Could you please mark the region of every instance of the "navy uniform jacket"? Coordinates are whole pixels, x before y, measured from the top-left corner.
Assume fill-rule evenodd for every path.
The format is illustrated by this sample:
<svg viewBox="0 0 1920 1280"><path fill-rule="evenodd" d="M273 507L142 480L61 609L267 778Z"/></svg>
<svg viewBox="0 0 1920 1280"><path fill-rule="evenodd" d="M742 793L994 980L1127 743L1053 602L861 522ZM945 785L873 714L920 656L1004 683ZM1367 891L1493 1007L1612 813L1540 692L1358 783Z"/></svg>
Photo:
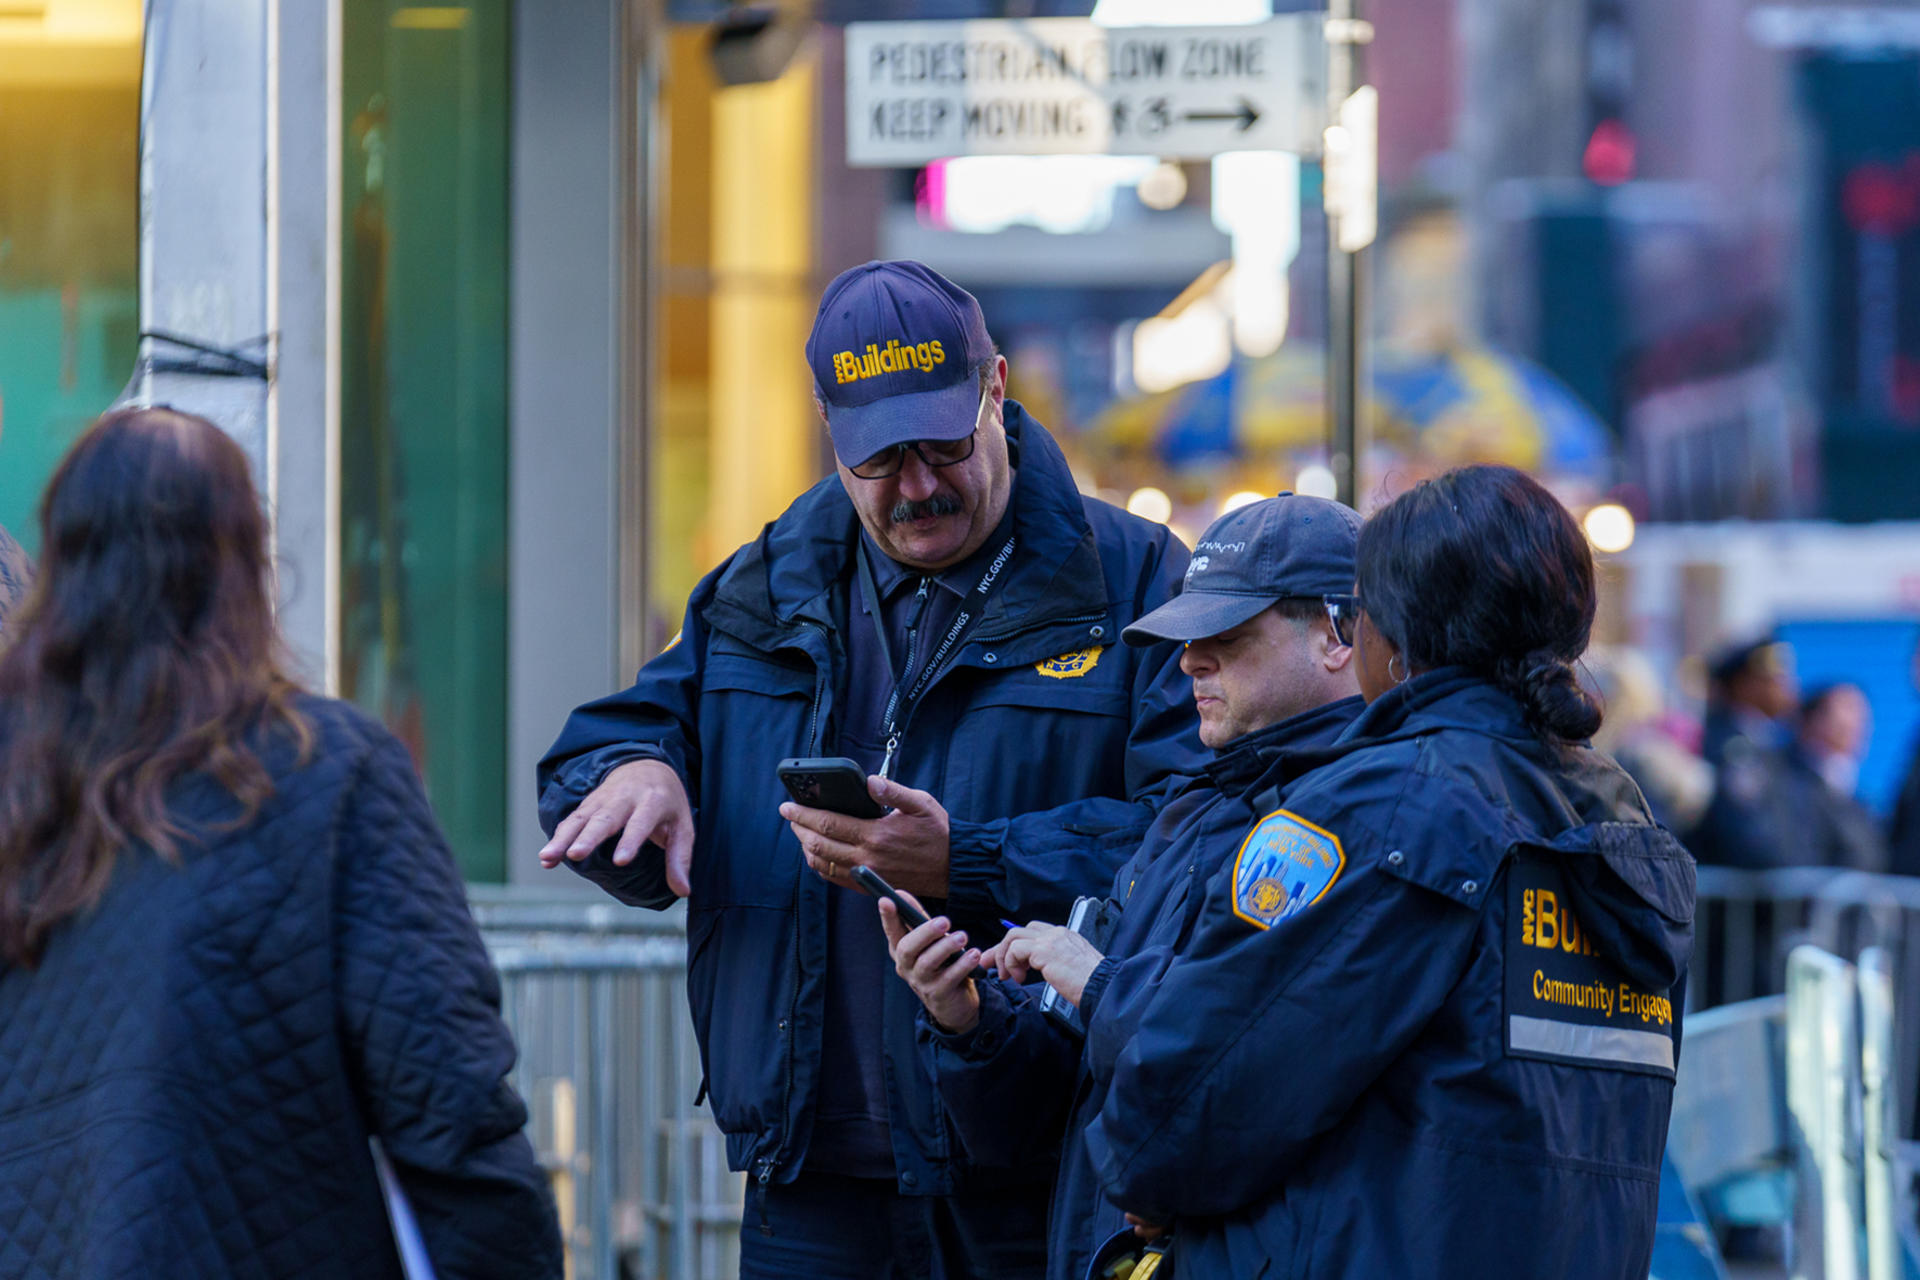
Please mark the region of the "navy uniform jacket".
<svg viewBox="0 0 1920 1280"><path fill-rule="evenodd" d="M1454 668L1422 674L1374 702L1329 758L1288 786L1213 887L1192 944L1170 968L1114 1068L1110 1094L1084 1137L1103 1188L1121 1207L1174 1225L1182 1280L1228 1277L1645 1277L1649 1266L1693 916L1694 863L1650 818L1632 780L1590 748L1549 748L1528 730L1518 705L1492 685ZM1276 782L1298 773L1300 762L1281 761Z"/></svg>
<svg viewBox="0 0 1920 1280"><path fill-rule="evenodd" d="M1355 696L1314 710L1235 740L1160 813L1137 854L1117 874L1111 894L1121 913L1079 1004L1086 1040L1040 1011L1037 988L994 981L980 983L983 1013L979 1024L961 1036L941 1033L921 1011L922 1034L937 1082L963 1143L978 1162L1017 1165L1064 1138L1049 1227L1049 1280L1080 1280L1097 1245L1124 1226L1122 1215L1101 1193L1080 1134L1099 1111L1117 1057L1199 917L1207 883L1234 854L1256 816L1251 788L1283 753L1328 746L1351 724L1365 704Z"/></svg>
<svg viewBox="0 0 1920 1280"><path fill-rule="evenodd" d="M542 821L549 831L615 766L635 758L661 758L680 774L694 807L696 835L688 916L688 991L714 1115L727 1137L730 1163L765 1183L792 1179L805 1156L821 1057L828 887L808 870L778 806L786 797L774 769L783 757L832 754L847 678L844 635L858 518L838 479L829 476L705 579L691 597L680 639L643 668L631 689L577 709L539 769ZM1142 650L1116 644L1122 628L1172 596L1188 557L1167 529L1080 495L1052 437L1009 400L1005 423L1019 460L1011 502L1018 545L1003 585L907 727L895 779L936 796L951 814L950 900L932 905L982 941L999 934L998 917L1062 918L1077 895L1102 889L1139 841L1169 789L1204 764L1190 692L1172 644ZM890 1086L887 1109L902 1192L952 1193L966 1174L933 1089L915 1055L915 1000L904 983L889 982L883 1015ZM650 846L626 868L611 864L611 842L577 869L628 904L659 908L673 903L659 848Z"/></svg>

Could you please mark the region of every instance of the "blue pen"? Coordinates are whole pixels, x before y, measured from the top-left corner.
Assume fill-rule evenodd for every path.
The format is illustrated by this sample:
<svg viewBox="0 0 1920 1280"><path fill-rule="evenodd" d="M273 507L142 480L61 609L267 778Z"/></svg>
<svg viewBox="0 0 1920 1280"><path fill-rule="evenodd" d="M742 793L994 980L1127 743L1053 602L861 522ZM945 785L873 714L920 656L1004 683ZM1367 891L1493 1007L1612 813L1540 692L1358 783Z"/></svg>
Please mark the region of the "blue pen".
<svg viewBox="0 0 1920 1280"><path fill-rule="evenodd" d="M1013 930L1022 927L1011 921L1003 918L999 922L1002 926L1009 930Z"/></svg>

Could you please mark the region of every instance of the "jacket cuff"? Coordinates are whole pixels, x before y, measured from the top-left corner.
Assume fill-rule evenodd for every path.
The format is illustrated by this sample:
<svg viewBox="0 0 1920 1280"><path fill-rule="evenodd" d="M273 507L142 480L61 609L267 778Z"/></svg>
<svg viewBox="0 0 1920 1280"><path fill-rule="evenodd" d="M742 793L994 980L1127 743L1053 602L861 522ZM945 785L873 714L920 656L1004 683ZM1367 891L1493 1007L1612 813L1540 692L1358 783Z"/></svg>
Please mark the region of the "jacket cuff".
<svg viewBox="0 0 1920 1280"><path fill-rule="evenodd" d="M612 771L626 764L642 760L656 760L668 764L680 777L684 789L686 782L684 771L662 746L652 743L635 743L625 747L607 749L598 754L586 780L583 795L597 788Z"/></svg>
<svg viewBox="0 0 1920 1280"><path fill-rule="evenodd" d="M1103 957L1085 983L1078 1009L1081 1027L1090 1029L1100 1000L1118 969L1118 961L1111 957Z"/></svg>
<svg viewBox="0 0 1920 1280"><path fill-rule="evenodd" d="M1013 1014L1011 1003L997 978L975 982L981 1000L980 1017L974 1026L965 1032L951 1033L941 1030L923 1005L919 1013L920 1021L930 1042L952 1053L963 1061L976 1063L989 1060L1008 1044L1012 1034Z"/></svg>
<svg viewBox="0 0 1920 1280"><path fill-rule="evenodd" d="M962 912L975 916L999 914L998 890L1002 888L1000 855L1008 825L1005 819L982 823L951 819L949 825L949 880L947 904L950 912Z"/></svg>

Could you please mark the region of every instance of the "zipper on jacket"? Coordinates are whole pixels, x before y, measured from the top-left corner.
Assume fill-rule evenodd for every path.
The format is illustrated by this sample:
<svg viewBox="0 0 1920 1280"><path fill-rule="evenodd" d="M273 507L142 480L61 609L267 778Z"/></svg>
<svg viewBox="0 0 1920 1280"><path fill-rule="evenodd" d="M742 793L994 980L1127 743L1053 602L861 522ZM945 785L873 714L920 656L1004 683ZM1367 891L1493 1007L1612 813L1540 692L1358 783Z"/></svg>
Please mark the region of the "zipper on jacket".
<svg viewBox="0 0 1920 1280"><path fill-rule="evenodd" d="M808 745L807 754L817 757L820 753L821 712L829 677L829 670L816 661L816 678L810 710L806 739ZM823 640L828 640L828 651L831 655L831 646L826 626L803 620L800 625L819 632Z"/></svg>
<svg viewBox="0 0 1920 1280"><path fill-rule="evenodd" d="M759 1231L764 1236L772 1236L773 1232L770 1224L766 1202L769 1187L775 1167L774 1158L768 1157L760 1160L756 1174L759 1227Z"/></svg>

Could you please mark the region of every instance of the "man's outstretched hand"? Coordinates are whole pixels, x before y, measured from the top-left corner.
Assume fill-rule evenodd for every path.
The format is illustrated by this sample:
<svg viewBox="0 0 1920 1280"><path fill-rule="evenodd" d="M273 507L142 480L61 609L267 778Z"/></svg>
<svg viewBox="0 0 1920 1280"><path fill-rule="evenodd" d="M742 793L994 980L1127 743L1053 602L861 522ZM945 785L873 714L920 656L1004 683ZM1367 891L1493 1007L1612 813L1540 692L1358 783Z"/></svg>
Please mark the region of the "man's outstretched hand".
<svg viewBox="0 0 1920 1280"><path fill-rule="evenodd" d="M553 838L538 853L542 866L551 869L563 860L584 861L611 836L620 835L611 860L618 866L629 865L645 843L656 843L664 849L667 881L674 893L685 898L690 892L690 872L694 833L690 807L685 789L674 769L659 760L639 760L616 767L556 829Z"/></svg>

